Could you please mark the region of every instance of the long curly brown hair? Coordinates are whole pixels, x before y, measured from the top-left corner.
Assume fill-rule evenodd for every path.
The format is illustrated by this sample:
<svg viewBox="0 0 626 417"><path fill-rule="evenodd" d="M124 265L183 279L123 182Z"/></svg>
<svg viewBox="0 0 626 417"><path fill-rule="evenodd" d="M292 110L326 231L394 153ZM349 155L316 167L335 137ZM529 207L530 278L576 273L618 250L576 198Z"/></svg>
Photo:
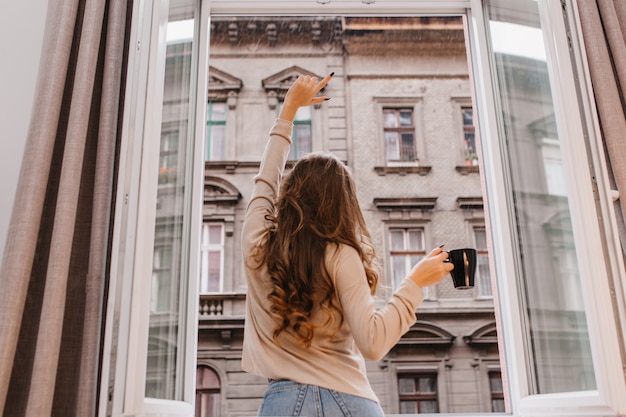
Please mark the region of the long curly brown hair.
<svg viewBox="0 0 626 417"><path fill-rule="evenodd" d="M271 311L277 322L273 335L275 341L284 330L292 333L301 345L309 347L315 330L311 320L311 315L315 305L328 314L328 323L338 317L343 323L343 315L338 307L333 281L325 266L325 256L328 245L349 245L357 251L363 263L367 282L373 295L378 282L379 270L374 249L357 197L353 179L343 162L329 153L312 153L300 159L283 181L274 213L265 218L271 223L267 234L257 251L260 266L266 265L273 286L269 298L272 304Z"/></svg>

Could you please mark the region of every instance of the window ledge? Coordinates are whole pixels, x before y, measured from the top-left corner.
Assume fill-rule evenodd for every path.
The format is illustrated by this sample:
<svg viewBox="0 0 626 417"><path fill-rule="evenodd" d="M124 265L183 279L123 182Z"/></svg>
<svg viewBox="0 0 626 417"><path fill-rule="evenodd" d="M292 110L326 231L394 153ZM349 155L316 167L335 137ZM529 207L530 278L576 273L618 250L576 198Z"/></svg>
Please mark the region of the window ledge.
<svg viewBox="0 0 626 417"><path fill-rule="evenodd" d="M205 171L225 171L229 174L235 173L239 169L251 169L249 168L259 169L260 165L260 161L205 161ZM285 168L290 170L297 161L293 160L287 160Z"/></svg>
<svg viewBox="0 0 626 417"><path fill-rule="evenodd" d="M418 311L422 314L439 314L444 315L449 314L453 315L464 314L472 315L493 314L494 310L494 306L493 299L461 298L451 298L441 299L429 300L427 299L419 306Z"/></svg>
<svg viewBox="0 0 626 417"><path fill-rule="evenodd" d="M461 173L462 175L466 175L472 173L478 173L479 171L479 166L475 165L460 165L455 168L457 172Z"/></svg>
<svg viewBox="0 0 626 417"><path fill-rule="evenodd" d="M239 168L259 168L260 164L260 161L249 161L251 162L243 161L205 161L205 170L223 170L229 173L233 173Z"/></svg>
<svg viewBox="0 0 626 417"><path fill-rule="evenodd" d="M408 166L375 166L374 169L378 175L383 176L389 174L397 174L402 176L408 174L412 174L427 175L431 171L432 167L430 166L406 165Z"/></svg>

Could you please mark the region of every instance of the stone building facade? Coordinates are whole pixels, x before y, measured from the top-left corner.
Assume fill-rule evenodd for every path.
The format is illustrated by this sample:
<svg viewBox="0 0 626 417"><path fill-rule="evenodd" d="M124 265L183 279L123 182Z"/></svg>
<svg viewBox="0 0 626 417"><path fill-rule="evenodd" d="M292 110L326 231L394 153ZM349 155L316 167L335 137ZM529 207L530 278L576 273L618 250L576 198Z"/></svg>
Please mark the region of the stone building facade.
<svg viewBox="0 0 626 417"><path fill-rule="evenodd" d="M324 91L332 100L299 113L296 123L293 160L310 151L330 151L346 162L356 181L360 201L384 271L377 297L382 304L410 266L433 247L443 244L449 249L472 246L479 250L478 284L472 290L454 290L450 278L428 291L427 298L417 311L417 323L381 361L367 363L369 378L387 414L428 412L455 413L503 411L502 386L479 167L476 160L478 135L473 123L472 98L462 19L450 17L344 18L339 17L219 18L211 20L205 177L199 310L198 361L198 416L254 416L266 388L266 380L243 372L240 366L246 290L240 246L243 217L267 137L288 86L299 73L322 77L334 71L335 75Z"/></svg>

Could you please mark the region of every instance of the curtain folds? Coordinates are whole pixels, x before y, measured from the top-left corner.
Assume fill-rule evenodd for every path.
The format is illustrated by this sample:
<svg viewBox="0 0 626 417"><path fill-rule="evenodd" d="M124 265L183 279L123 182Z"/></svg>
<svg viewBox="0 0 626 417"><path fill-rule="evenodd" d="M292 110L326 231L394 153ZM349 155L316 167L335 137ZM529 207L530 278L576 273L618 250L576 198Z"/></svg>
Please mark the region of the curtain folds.
<svg viewBox="0 0 626 417"><path fill-rule="evenodd" d="M626 158L626 142L623 137L626 129L626 4L623 0L578 0L578 7L590 72L604 143L612 178L621 195L616 210L621 228L622 249L626 255L626 234L625 230L626 208L626 166L623 162Z"/></svg>
<svg viewBox="0 0 626 417"><path fill-rule="evenodd" d="M129 5L127 0L50 0L35 99L0 275L2 289L0 296L0 353L0 410L6 416L95 415L100 361L101 329L110 243L109 237L124 68L125 40L129 31L126 16Z"/></svg>

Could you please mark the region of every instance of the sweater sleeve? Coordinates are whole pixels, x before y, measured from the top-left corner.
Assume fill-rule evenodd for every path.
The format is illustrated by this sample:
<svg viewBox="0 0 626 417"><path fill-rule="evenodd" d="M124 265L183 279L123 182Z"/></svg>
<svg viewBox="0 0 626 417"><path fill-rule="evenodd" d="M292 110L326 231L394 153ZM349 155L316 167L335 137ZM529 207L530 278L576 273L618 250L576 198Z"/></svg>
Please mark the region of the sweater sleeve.
<svg viewBox="0 0 626 417"><path fill-rule="evenodd" d="M339 248L334 263L334 272L336 288L344 315L357 346L365 358L372 360L380 360L397 342L400 338L416 321L415 311L424 298L423 290L408 277L404 279L400 286L382 308L378 308L367 284L365 272L362 262L357 252L354 248L344 245Z"/></svg>
<svg viewBox="0 0 626 417"><path fill-rule="evenodd" d="M266 224L265 216L273 211L285 165L289 153L293 124L287 120L277 119L269 133L269 139L266 145L258 174L254 178L254 186L251 198L247 206L242 235L242 247L244 259L247 259L251 251L263 236L266 230Z"/></svg>

